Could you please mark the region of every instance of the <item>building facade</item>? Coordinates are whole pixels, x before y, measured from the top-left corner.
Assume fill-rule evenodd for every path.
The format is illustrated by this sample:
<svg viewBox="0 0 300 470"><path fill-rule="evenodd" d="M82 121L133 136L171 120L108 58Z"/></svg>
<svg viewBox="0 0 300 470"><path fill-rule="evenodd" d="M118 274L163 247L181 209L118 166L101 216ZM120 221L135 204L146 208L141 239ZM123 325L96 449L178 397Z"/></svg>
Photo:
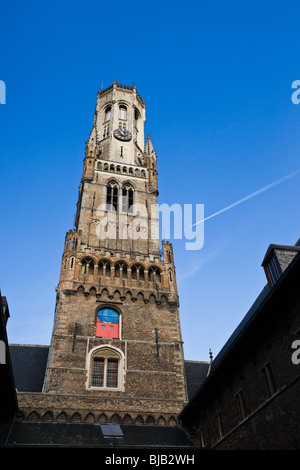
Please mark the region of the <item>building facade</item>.
<svg viewBox="0 0 300 470"><path fill-rule="evenodd" d="M98 93L92 130L86 145L82 179L80 184L74 228L66 234L56 301L54 324L43 390L40 394L19 393L19 406L24 417L42 417L46 413L50 420L106 421L151 424L176 424L178 415L187 399L187 392L179 313L179 305L172 245L164 241L160 251L156 202L158 193L157 176L157 156L150 137L144 138L145 104L134 87L120 86L115 80L113 85Z"/></svg>

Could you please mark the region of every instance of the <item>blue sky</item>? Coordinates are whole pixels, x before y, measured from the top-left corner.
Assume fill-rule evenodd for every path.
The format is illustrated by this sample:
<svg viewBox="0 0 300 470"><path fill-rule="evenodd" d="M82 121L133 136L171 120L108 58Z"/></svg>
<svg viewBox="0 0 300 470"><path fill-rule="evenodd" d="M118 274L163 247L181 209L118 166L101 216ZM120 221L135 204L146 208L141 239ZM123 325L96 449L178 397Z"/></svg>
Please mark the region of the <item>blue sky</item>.
<svg viewBox="0 0 300 470"><path fill-rule="evenodd" d="M0 80L6 83L6 104L0 106L1 204L1 259L0 286L9 303L11 314L7 332L11 343L49 344L52 332L55 297L65 234L73 225L78 188L81 178L85 144L92 126L97 89L111 85L114 79L125 85L136 84L138 92L146 101L146 135L150 134L158 155L160 203L204 204L206 217L300 168L300 106L292 103L292 81L300 79L299 2L258 1L244 2L168 2L104 2L88 1L81 3L62 1L42 2L30 1L3 4L1 8ZM185 250L185 240L173 240L180 299L181 324L186 359L209 360L209 347L215 356L246 313L266 282L261 263L269 243L294 244L300 237L299 200L300 174L205 222L205 246L197 252Z"/></svg>

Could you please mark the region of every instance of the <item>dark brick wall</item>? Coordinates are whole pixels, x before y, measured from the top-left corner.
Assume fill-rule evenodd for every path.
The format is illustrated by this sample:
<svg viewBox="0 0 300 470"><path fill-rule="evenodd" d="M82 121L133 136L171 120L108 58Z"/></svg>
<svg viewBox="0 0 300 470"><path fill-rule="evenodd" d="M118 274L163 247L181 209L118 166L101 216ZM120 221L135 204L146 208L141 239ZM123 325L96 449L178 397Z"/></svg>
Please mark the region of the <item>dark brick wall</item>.
<svg viewBox="0 0 300 470"><path fill-rule="evenodd" d="M293 364L291 357L294 350L290 347L294 340L299 339L300 323L300 304L298 292L294 291L287 297L270 301L264 310L261 319L248 328L239 343L224 360L218 371L211 380L207 390L203 389L201 396L194 404L194 418L190 409L188 418L184 417L183 422L194 428L195 440L201 447L204 438L204 445L214 449L300 449L299 399L300 385L300 365ZM275 392L270 396L262 370L268 363L270 366L275 384ZM242 391L246 415L244 419L241 418L236 394ZM222 426L222 438L220 438L216 415L220 415Z"/></svg>

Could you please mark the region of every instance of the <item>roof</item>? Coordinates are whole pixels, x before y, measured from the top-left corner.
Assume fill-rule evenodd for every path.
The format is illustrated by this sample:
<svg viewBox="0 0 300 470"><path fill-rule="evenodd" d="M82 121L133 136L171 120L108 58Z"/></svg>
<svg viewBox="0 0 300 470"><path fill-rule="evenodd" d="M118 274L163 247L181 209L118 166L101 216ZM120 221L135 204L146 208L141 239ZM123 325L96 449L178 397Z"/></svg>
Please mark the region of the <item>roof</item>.
<svg viewBox="0 0 300 470"><path fill-rule="evenodd" d="M187 435L183 429L178 426L136 425L109 425L116 432L106 433L106 426L98 423L69 423L47 422L15 422L11 430L7 444L9 446L63 446L115 448L138 447L144 448L159 447L167 448L174 447L192 447L193 445L188 439Z"/></svg>
<svg viewBox="0 0 300 470"><path fill-rule="evenodd" d="M188 399L190 400L206 377L207 375L210 363L201 361L185 361L185 368L187 385Z"/></svg>
<svg viewBox="0 0 300 470"><path fill-rule="evenodd" d="M15 383L17 391L30 392L41 392L43 385L47 362L49 349L49 346L25 345L10 344L9 347L11 360Z"/></svg>

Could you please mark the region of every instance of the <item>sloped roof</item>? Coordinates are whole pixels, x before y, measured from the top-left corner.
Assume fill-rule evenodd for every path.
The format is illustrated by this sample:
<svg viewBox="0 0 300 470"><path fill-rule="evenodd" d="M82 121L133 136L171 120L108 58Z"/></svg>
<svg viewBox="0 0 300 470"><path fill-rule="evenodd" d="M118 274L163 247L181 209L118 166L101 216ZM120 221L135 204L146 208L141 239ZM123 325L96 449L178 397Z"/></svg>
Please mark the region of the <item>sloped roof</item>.
<svg viewBox="0 0 300 470"><path fill-rule="evenodd" d="M206 378L210 364L208 362L194 361L185 361L185 369L187 385L188 399L190 400L204 380Z"/></svg>
<svg viewBox="0 0 300 470"><path fill-rule="evenodd" d="M173 447L192 447L193 445L188 439L187 435L184 430L177 426L137 425L117 425L121 430L121 437L116 437L110 436L106 437L102 430L101 424L95 423L69 423L47 422L15 422L10 433L7 445L22 446L72 446L112 448L141 447L145 448L158 447L164 447L168 448Z"/></svg>
<svg viewBox="0 0 300 470"><path fill-rule="evenodd" d="M17 391L28 392L41 392L42 390L46 367L49 349L49 346L21 345L11 344L9 347L14 378Z"/></svg>

